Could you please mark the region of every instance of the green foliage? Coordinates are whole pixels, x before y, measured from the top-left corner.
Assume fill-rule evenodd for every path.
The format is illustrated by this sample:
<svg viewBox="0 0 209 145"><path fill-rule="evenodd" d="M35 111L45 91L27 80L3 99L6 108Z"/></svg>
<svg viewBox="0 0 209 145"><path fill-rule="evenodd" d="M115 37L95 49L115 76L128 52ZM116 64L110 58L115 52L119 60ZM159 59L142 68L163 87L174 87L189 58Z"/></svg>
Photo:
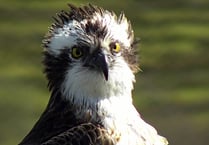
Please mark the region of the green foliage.
<svg viewBox="0 0 209 145"><path fill-rule="evenodd" d="M41 41L52 21L51 17L62 9L68 10L66 3L70 2L77 5L91 3L98 5L117 12L124 11L126 15L131 21L135 31L135 35L141 39L140 50L140 66L143 71L138 73L134 94L134 102L144 118L153 124L159 131L163 135L167 137L171 144L175 145L180 144L188 145L207 144L209 136L209 128L208 124L209 120L209 60L209 26L209 1L205 0L187 0L183 1L179 0L170 1L162 0L133 0L127 1L123 0L109 1L69 1L47 0L43 1L39 0L9 0L0 0L0 42L1 46L0 57L0 124L1 131L0 136L0 144L5 145L17 144L32 127L40 115L47 103L49 95L47 88L47 83L42 72L43 68L41 63L42 59L42 53Z"/></svg>

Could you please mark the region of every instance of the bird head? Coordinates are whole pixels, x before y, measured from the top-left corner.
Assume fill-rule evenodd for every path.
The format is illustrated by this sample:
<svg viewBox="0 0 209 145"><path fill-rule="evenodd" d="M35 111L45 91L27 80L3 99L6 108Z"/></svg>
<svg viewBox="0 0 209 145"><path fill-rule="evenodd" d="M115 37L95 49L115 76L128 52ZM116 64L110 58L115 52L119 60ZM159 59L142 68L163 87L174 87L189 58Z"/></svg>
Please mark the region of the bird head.
<svg viewBox="0 0 209 145"><path fill-rule="evenodd" d="M129 88L132 89L132 84L134 80L134 74L138 69L136 50L136 46L137 42L134 38L134 34L130 23L122 12L117 18L115 13L103 9L99 7L90 5L81 7L76 7L70 4L69 3L70 12L62 11L56 15L58 17L54 17L55 21L46 35L43 41L44 47L44 58L45 72L49 81L49 88L53 90L60 90L63 94L63 96L77 96L78 94L83 98L87 96L94 98L101 97L105 97L113 95L117 95L117 93L121 93L123 89Z"/></svg>

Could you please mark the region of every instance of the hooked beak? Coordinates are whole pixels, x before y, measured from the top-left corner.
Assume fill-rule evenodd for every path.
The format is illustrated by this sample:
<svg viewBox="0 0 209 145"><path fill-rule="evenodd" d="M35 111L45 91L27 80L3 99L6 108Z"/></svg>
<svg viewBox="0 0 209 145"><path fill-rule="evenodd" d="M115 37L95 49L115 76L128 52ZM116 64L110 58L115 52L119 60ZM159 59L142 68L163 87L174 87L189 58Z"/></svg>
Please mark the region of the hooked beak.
<svg viewBox="0 0 209 145"><path fill-rule="evenodd" d="M105 55L101 50L96 50L95 53L94 51L92 55L87 58L84 66L87 66L102 72L104 76L106 81L108 81L108 65L106 60Z"/></svg>

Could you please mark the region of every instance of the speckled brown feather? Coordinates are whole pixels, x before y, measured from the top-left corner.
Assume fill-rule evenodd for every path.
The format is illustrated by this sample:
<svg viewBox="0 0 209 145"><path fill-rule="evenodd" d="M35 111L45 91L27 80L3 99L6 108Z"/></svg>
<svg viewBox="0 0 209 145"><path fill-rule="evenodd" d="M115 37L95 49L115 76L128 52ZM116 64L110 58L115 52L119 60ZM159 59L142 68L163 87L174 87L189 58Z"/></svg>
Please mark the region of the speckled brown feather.
<svg viewBox="0 0 209 145"><path fill-rule="evenodd" d="M41 145L82 145L86 144L91 145L114 145L114 141L110 134L108 134L108 132L100 127L95 125L91 123L86 123L72 128L54 137L53 137Z"/></svg>

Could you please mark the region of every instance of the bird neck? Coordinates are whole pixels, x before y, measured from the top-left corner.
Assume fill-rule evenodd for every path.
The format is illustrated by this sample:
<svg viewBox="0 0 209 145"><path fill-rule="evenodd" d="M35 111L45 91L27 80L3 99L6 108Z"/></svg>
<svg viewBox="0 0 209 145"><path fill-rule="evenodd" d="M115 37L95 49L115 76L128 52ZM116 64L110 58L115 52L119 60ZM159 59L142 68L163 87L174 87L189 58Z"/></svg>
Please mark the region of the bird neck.
<svg viewBox="0 0 209 145"><path fill-rule="evenodd" d="M124 109L128 106L132 105L132 90L133 86L132 82L130 83L123 83L117 84L117 86L112 85L112 83L108 82L100 82L102 83L97 83L96 86L86 85L81 85L79 89L81 90L79 91L75 91L78 93L74 94L70 91L70 89L68 93L64 94L64 98L76 107L80 109L77 110L77 115L75 116L81 116L81 118L85 118L87 114L93 117L90 118L94 119L98 117L97 115L110 116L115 116Z"/></svg>
<svg viewBox="0 0 209 145"><path fill-rule="evenodd" d="M128 123L131 117L129 112L134 112L133 110L135 109L132 104L132 92L133 86L134 76L131 72L129 76L118 76L120 77L110 76L108 81L104 80L103 76L97 76L102 78L101 79L95 78L97 79L88 79L92 77L90 76L82 79L83 84L79 84L80 80L75 81L74 84L67 84L72 86L68 87L68 91L65 90L62 92L66 100L70 101L76 108L75 115L81 120L85 122L93 122L97 123L100 122L110 133L114 129L119 127L119 123L124 122L121 124ZM132 116L136 116L133 113ZM76 79L81 79L80 77ZM76 90L73 88L77 88Z"/></svg>
<svg viewBox="0 0 209 145"><path fill-rule="evenodd" d="M118 68L109 69L109 76L107 81L105 80L103 75L97 71L93 71L86 69L80 69L78 72L78 69L74 67L72 70L68 71L66 75L63 83L61 87L61 92L64 99L68 101L76 107L75 116L76 116L85 122L100 122L108 129L115 128L114 124L117 122L121 122L121 120L127 120L130 115L130 110L134 108L132 104L132 98L133 82L135 81L135 77L133 73L130 69L126 64L122 64L118 66L114 66Z"/></svg>

